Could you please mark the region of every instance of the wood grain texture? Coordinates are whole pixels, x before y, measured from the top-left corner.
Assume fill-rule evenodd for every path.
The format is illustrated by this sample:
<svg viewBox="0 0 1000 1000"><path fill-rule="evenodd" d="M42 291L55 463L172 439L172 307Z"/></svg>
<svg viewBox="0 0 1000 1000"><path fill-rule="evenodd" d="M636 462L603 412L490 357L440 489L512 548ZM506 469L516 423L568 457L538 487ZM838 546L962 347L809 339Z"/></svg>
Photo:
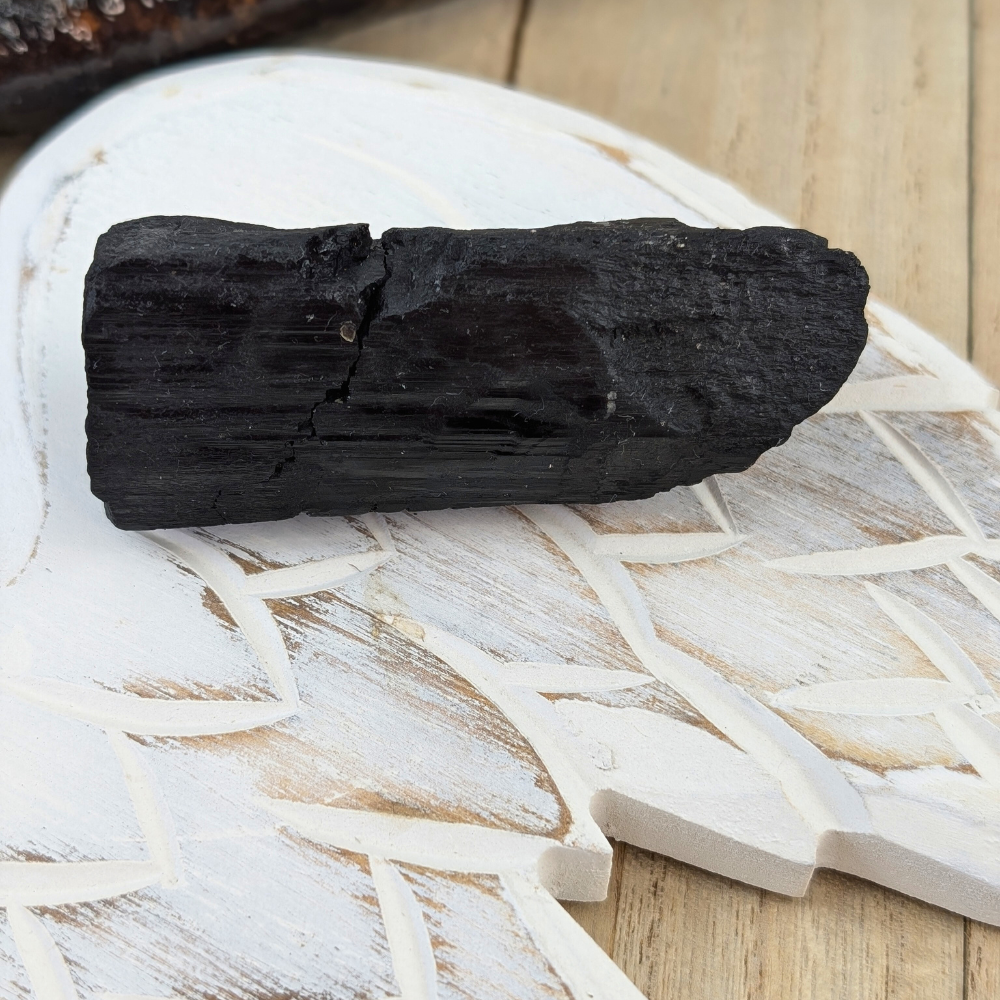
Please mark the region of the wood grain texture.
<svg viewBox="0 0 1000 1000"><path fill-rule="evenodd" d="M566 902L561 904L587 932L591 937L608 955L613 957L615 945L619 907L623 879L625 854L629 849L628 845L620 842L612 842L613 852L613 866L607 896L603 901L590 903Z"/></svg>
<svg viewBox="0 0 1000 1000"><path fill-rule="evenodd" d="M992 1000L1000 995L1000 929L984 925L975 921L966 920L965 967L966 975L964 1000Z"/></svg>
<svg viewBox="0 0 1000 1000"><path fill-rule="evenodd" d="M517 85L592 111L647 136L742 187L751 196L799 224L828 236L833 244L856 251L871 273L875 292L930 329L961 353L965 353L968 323L967 215L968 25L966 0L900 0L872 5L861 0L712 0L699 4L626 0L612 5L601 0L535 0L525 29Z"/></svg>
<svg viewBox="0 0 1000 1000"><path fill-rule="evenodd" d="M507 76L521 0L449 0L443 3L405 12L348 30L335 26L310 32L303 37L303 43L310 47L409 62L495 80L503 80Z"/></svg>
<svg viewBox="0 0 1000 1000"><path fill-rule="evenodd" d="M570 905L570 911L649 998L680 1000L786 1000L898 1000L960 1000L963 996L963 919L847 875L819 872L804 899L790 899L713 875L631 846L617 845L611 893L605 903ZM970 922L969 950L973 955L968 1000L997 996L998 931Z"/></svg>
<svg viewBox="0 0 1000 1000"><path fill-rule="evenodd" d="M976 0L973 4L972 111L972 239L971 243L972 293L971 298L973 358L975 364L994 382L1000 381L1000 168L1000 17L1000 0Z"/></svg>

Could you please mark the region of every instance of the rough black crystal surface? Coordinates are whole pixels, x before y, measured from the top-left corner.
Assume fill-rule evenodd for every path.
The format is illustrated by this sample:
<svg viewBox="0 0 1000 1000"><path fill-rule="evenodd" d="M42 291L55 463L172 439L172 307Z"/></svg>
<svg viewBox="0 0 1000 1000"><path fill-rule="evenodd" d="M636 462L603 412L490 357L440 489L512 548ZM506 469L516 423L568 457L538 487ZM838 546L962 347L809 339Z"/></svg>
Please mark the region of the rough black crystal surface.
<svg viewBox="0 0 1000 1000"><path fill-rule="evenodd" d="M544 502L595 502L640 498L717 473L742 471L832 397L853 368L866 340L867 275L855 257L806 232L791 229L709 230L661 219L575 224L532 230L394 229L373 242L364 224L288 232L203 218L146 218L115 226L99 239L86 283L83 333L88 383L88 464L93 489L117 526L136 529L276 519L304 513L332 514Z"/></svg>

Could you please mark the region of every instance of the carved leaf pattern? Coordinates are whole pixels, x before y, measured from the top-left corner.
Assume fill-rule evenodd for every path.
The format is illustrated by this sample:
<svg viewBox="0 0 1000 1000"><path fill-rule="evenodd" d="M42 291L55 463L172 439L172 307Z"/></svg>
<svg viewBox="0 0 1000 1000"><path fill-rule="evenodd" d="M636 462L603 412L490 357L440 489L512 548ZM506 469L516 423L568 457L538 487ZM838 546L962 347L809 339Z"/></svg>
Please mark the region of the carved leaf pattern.
<svg viewBox="0 0 1000 1000"><path fill-rule="evenodd" d="M860 680L813 685L781 693L775 701L789 708L857 715L918 715L932 713L947 735L983 778L1000 788L1000 729L982 716L1000 710L1000 700L984 675L948 633L926 613L882 588L866 581L865 588L878 605L947 678L947 682L919 679ZM941 536L861 550L817 553L771 561L769 567L786 572L825 575L865 575L900 572L944 564L991 613L1000 620L1000 583L962 557L973 555L992 561L1000 560L1000 540L988 540L962 498L941 470L912 440L881 417L863 411L865 422L963 535Z"/></svg>
<svg viewBox="0 0 1000 1000"><path fill-rule="evenodd" d="M775 700L790 708L853 715L893 716L933 714L946 733L983 778L1000 788L1000 728L984 719L982 715L1000 711L1000 700L979 669L951 637L931 618L908 602L871 583L866 583L865 588L882 609L948 680L892 678L837 682L800 687L779 695Z"/></svg>

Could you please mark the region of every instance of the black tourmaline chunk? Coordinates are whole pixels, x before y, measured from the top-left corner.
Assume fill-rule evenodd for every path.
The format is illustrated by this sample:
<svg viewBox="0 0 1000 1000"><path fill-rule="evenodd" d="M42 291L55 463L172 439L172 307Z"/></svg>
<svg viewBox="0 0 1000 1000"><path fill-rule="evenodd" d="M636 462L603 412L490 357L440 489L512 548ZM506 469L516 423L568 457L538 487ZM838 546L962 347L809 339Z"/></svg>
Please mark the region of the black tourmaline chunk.
<svg viewBox="0 0 1000 1000"><path fill-rule="evenodd" d="M544 502L595 502L640 498L717 473L742 471L832 397L854 367L866 340L867 275L855 257L804 231L776 228L708 231L661 219L565 225L535 230L390 230L373 242L364 224L292 231L186 217L141 219L116 226L100 238L86 283L83 331L89 392L88 461L93 490L120 528L148 528L265 520L292 516Z"/></svg>

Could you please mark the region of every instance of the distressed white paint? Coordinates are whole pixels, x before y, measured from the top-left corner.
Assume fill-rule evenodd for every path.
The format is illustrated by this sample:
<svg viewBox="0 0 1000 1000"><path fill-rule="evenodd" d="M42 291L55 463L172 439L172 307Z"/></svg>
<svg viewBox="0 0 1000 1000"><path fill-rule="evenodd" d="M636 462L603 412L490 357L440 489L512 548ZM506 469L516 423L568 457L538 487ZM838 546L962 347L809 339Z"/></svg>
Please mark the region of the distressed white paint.
<svg viewBox="0 0 1000 1000"><path fill-rule="evenodd" d="M132 861L86 861L70 862L0 861L0 905L53 905L107 899L147 886L163 875L160 866L154 862Z"/></svg>
<svg viewBox="0 0 1000 1000"><path fill-rule="evenodd" d="M629 645L651 673L675 689L740 747L757 758L766 770L777 778L808 824L815 829L867 833L871 825L859 797L836 768L795 731L758 702L696 658L659 641L637 588L618 561L598 553L594 534L584 520L561 506L533 506L520 508L563 549L596 592Z"/></svg>
<svg viewBox="0 0 1000 1000"><path fill-rule="evenodd" d="M275 817L316 842L355 852L445 871L465 873L499 873L510 870L526 870L534 872L542 855L559 846L557 841L474 825L397 816L272 799L261 804Z"/></svg>
<svg viewBox="0 0 1000 1000"><path fill-rule="evenodd" d="M972 409L996 409L998 404L998 390L986 384L972 385L949 382L936 377L923 375L905 375L848 384L822 409L823 413L852 413L862 411L922 412L930 409L939 412L966 412Z"/></svg>
<svg viewBox="0 0 1000 1000"><path fill-rule="evenodd" d="M261 598L276 598L330 590L357 577L362 576L381 565L393 556L391 552L376 551L355 556L345 556L262 572L248 577L243 584L243 593L249 596Z"/></svg>
<svg viewBox="0 0 1000 1000"><path fill-rule="evenodd" d="M1000 583L994 578L964 559L955 559L947 563L948 568L963 584L990 612L995 618L1000 619Z"/></svg>
<svg viewBox="0 0 1000 1000"><path fill-rule="evenodd" d="M578 867L579 861L562 851L545 851L550 863L539 873L549 890L563 899L592 899L590 885L597 870L610 875L611 851L589 810L592 792L561 744L551 704L532 691L525 691L521 685L507 683L502 664L474 645L437 627L389 617L388 622L449 666L492 702L515 726L531 745L553 780L570 813L571 823L565 837L566 843L587 850L597 857L588 864ZM491 864L489 871L501 871L520 866L511 861L499 866Z"/></svg>
<svg viewBox="0 0 1000 1000"><path fill-rule="evenodd" d="M437 1000L437 970L429 935L412 890L398 870L384 859L372 856L369 861L386 929L386 933L393 955L394 967L400 986L400 1000Z"/></svg>
<svg viewBox="0 0 1000 1000"><path fill-rule="evenodd" d="M508 684L526 688L543 693L579 693L629 689L650 683L653 679L650 675L629 671L616 671L575 665L532 663L507 663L503 670L504 681Z"/></svg>
<svg viewBox="0 0 1000 1000"><path fill-rule="evenodd" d="M63 958L42 923L24 907L17 904L7 904L7 915L15 942L37 1000L75 1000L78 996Z"/></svg>
<svg viewBox="0 0 1000 1000"><path fill-rule="evenodd" d="M682 535L663 533L649 533L641 535L603 534L594 540L593 549L596 555L610 556L621 562L635 562L649 565L681 562L705 558L720 554L740 541L740 537L723 533L707 533L689 532Z"/></svg>
<svg viewBox="0 0 1000 1000"><path fill-rule="evenodd" d="M164 530L145 533L154 541L199 575L212 589L247 637L268 673L281 700L294 708L298 703L298 692L290 670L285 644L270 614L260 598L248 585L240 568L203 539L196 531ZM317 589L329 585L329 580L324 579L317 582Z"/></svg>
<svg viewBox="0 0 1000 1000"><path fill-rule="evenodd" d="M159 870L164 885L174 885L180 880L180 852L172 817L154 774L143 760L135 745L120 731L109 729L107 735L122 768L123 774L137 818L153 862Z"/></svg>
<svg viewBox="0 0 1000 1000"><path fill-rule="evenodd" d="M813 553L770 561L769 567L789 573L854 576L880 574L920 569L947 563L974 552L982 552L987 558L1000 556L1000 543L980 544L966 536L945 535L926 538L910 542L902 542L891 545L839 551Z"/></svg>
<svg viewBox="0 0 1000 1000"><path fill-rule="evenodd" d="M955 685L970 694L994 697L993 689L976 666L950 635L931 618L908 602L873 584L867 582L865 588L879 606L920 649L933 664Z"/></svg>
<svg viewBox="0 0 1000 1000"><path fill-rule="evenodd" d="M113 222L148 214L192 213L289 227L369 220L375 233L390 225L534 226L585 219L670 215L694 225L781 224L731 188L649 143L583 115L499 88L426 71L321 57L289 55L222 60L141 81L82 114L35 152L0 202L0 604L0 802L0 895L19 952L0 984L26 982L45 1000L96 994L126 999L232 993L434 997L452 975L468 995L534 1000L543 996L633 998L636 991L551 898L600 898L611 862L604 832L777 891L801 893L818 863L839 867L990 922L1000 923L1000 729L996 726L1000 636L1000 431L996 391L924 332L879 303L870 303L871 340L850 383L826 409L748 471L631 504L391 514L134 534L115 531L88 490L84 459L85 391L79 335L81 288L96 237Z"/></svg>
<svg viewBox="0 0 1000 1000"><path fill-rule="evenodd" d="M986 542L982 530L960 496L941 471L916 445L884 419L873 414L862 412L862 417L891 452L958 528L975 542ZM994 559L999 553L994 549L991 554Z"/></svg>
<svg viewBox="0 0 1000 1000"><path fill-rule="evenodd" d="M0 689L57 714L134 734L168 736L190 736L234 732L271 724L291 715L295 709L284 702L248 702L193 700L160 700L110 692L87 685L73 684L47 677L29 678L0 678Z"/></svg>
<svg viewBox="0 0 1000 1000"><path fill-rule="evenodd" d="M775 696L772 703L786 708L853 715L891 716L928 714L945 705L967 700L968 692L947 681L925 678L878 678L853 681L838 681L794 688Z"/></svg>

